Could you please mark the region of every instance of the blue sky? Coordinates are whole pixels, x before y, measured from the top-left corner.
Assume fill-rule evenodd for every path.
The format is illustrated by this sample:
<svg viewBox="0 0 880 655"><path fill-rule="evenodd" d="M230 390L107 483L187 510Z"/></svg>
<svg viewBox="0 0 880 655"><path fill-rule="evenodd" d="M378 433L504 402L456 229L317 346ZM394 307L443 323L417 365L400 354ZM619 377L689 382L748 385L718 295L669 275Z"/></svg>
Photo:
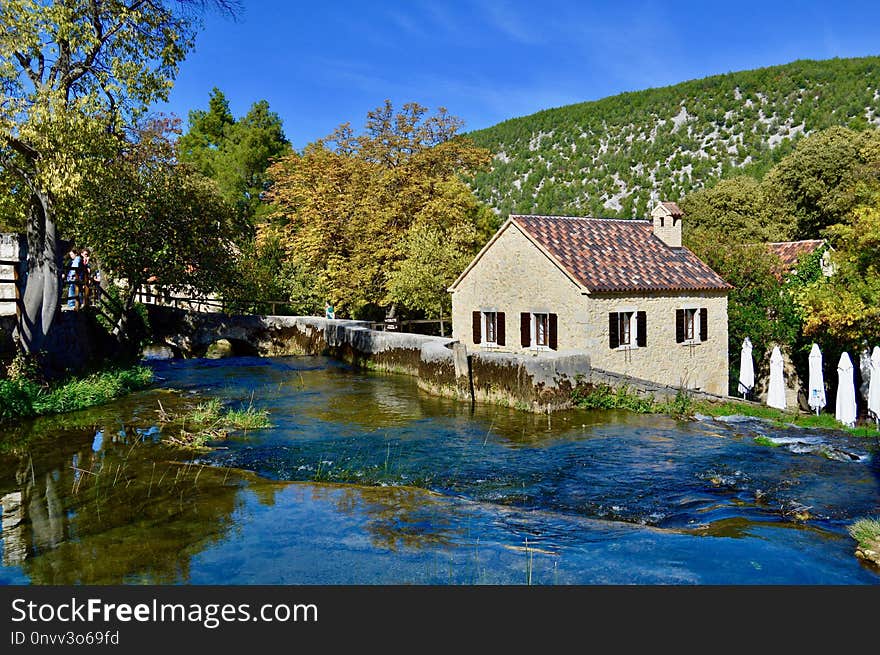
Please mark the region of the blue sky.
<svg viewBox="0 0 880 655"><path fill-rule="evenodd" d="M283 119L286 134L297 149L327 134L344 121L361 128L367 111L390 99L396 106L414 100L433 109L441 105L465 120L465 129L477 129L546 108L733 71L779 64L802 58L820 59L880 54L880 2L647 2L505 1L501 0L384 2L244 0L244 11L236 20L209 15L194 50L184 62L168 103L154 108L186 118L189 109L206 107L209 92L214 85L225 91L235 116L243 115L254 101L264 98Z"/></svg>

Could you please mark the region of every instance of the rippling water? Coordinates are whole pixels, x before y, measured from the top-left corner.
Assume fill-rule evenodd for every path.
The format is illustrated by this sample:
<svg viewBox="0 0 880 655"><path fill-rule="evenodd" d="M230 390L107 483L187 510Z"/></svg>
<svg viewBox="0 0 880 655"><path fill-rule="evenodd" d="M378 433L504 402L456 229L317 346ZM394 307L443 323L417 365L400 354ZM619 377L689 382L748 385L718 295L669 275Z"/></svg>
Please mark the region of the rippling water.
<svg viewBox="0 0 880 655"><path fill-rule="evenodd" d="M419 583L584 584L602 583L821 584L880 583L880 573L856 561L846 526L856 518L880 513L880 468L876 443L841 433L775 428L756 420L684 421L619 412L578 411L538 416L493 406L475 406L427 396L407 377L356 372L327 358L292 358L175 361L155 365L162 386L95 410L27 423L1 434L6 445L0 457L0 502L3 506L1 581L42 583ZM209 453L194 457L162 445L156 409L172 410L203 397L219 397L233 407L251 403L269 410L274 428L234 435Z"/></svg>

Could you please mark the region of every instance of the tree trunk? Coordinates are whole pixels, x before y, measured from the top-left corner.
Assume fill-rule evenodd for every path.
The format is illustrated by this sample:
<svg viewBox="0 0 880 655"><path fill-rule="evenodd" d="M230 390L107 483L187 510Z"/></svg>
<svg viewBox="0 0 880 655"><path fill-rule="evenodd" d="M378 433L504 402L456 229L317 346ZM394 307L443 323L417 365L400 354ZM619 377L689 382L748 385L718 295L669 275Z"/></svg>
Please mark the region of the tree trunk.
<svg viewBox="0 0 880 655"><path fill-rule="evenodd" d="M59 309L60 271L57 233L51 200L46 193L33 193L27 226L28 253L27 262L27 273L17 331L21 345L27 353L36 354L44 349L45 343Z"/></svg>

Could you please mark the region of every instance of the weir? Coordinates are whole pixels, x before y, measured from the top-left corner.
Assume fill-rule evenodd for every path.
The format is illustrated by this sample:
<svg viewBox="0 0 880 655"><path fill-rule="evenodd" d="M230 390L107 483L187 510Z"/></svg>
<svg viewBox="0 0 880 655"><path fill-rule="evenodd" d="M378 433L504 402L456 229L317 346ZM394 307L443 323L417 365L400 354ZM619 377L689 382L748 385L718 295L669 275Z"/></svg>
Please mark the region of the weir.
<svg viewBox="0 0 880 655"><path fill-rule="evenodd" d="M428 393L473 402L489 402L535 412L546 412L571 408L573 390L603 384L616 388L625 386L633 393L653 396L658 400L673 400L680 389L592 367L589 353L580 351L544 352L534 355L466 350L466 346L451 338L372 330L368 322L303 316L266 316L199 313L155 305L147 305L150 324L155 341L186 357L203 357L221 341L227 354L257 354L263 356L298 355L327 355L361 368L405 374L416 377L420 388ZM690 396L713 401L723 401L722 396L689 390Z"/></svg>

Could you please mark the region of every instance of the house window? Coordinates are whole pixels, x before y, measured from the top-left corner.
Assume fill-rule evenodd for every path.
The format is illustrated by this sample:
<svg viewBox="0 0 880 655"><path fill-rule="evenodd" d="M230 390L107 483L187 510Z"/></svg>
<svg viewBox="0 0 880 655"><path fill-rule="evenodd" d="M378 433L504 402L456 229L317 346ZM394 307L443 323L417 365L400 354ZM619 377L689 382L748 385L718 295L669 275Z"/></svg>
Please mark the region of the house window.
<svg viewBox="0 0 880 655"><path fill-rule="evenodd" d="M486 311L473 311L473 343L477 345L482 343L490 347L501 346L505 346L505 313L492 310Z"/></svg>
<svg viewBox="0 0 880 655"><path fill-rule="evenodd" d="M676 343L682 343L693 344L707 341L708 337L708 313L707 308L687 308L676 310Z"/></svg>
<svg viewBox="0 0 880 655"><path fill-rule="evenodd" d="M497 312L483 312L483 321L485 340L487 344L497 344Z"/></svg>
<svg viewBox="0 0 880 655"><path fill-rule="evenodd" d="M558 319L557 314L542 312L523 312L521 316L521 344L523 348L529 348L537 350L557 350L557 335Z"/></svg>
<svg viewBox="0 0 880 655"><path fill-rule="evenodd" d="M544 313L537 313L532 315L533 319L534 331L533 345L547 347L548 345L548 339L549 325L548 314Z"/></svg>
<svg viewBox="0 0 880 655"><path fill-rule="evenodd" d="M620 337L619 342L619 346L628 346L632 345L633 319L634 312L620 312L618 315L619 333Z"/></svg>
<svg viewBox="0 0 880 655"><path fill-rule="evenodd" d="M693 341L697 332L696 328L697 314L697 309L685 309L685 341Z"/></svg>
<svg viewBox="0 0 880 655"><path fill-rule="evenodd" d="M646 311L621 311L609 313L609 346L613 349L643 347L647 347L647 328Z"/></svg>

